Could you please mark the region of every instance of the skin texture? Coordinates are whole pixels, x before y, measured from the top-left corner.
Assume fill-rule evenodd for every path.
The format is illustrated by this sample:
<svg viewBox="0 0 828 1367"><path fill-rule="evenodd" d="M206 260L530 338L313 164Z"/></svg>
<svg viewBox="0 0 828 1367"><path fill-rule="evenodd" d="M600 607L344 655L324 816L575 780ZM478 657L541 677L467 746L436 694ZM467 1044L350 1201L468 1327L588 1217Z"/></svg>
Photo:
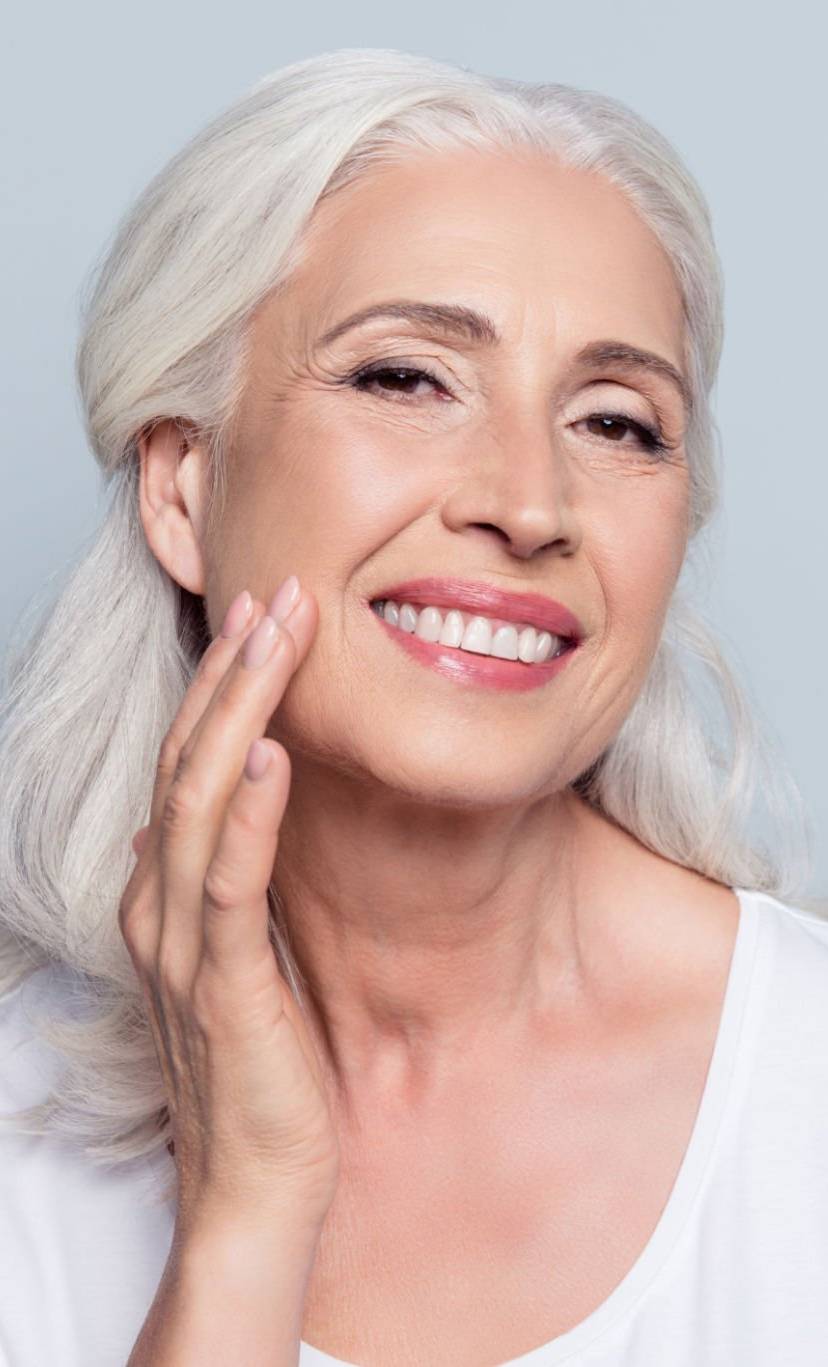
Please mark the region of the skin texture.
<svg viewBox="0 0 828 1367"><path fill-rule="evenodd" d="M603 179L536 156L461 150L387 167L317 207L301 268L255 315L250 369L233 441L226 514L215 536L206 535L206 451L163 422L142 443L141 514L149 545L171 577L204 599L213 634L241 588L265 602L292 571L319 602L319 632L267 730L290 750L293 777L274 875L289 916L294 952L311 990L314 1037L326 1068L344 1142L370 1132L374 1116L401 1134L459 1125L484 1086L505 1127L535 1076L561 1076L576 1057L594 1062L595 1095L609 1100L622 1035L638 1068L664 1021L691 1000L705 1054L735 925L733 893L653 854L582 803L566 787L616 735L648 671L687 545L689 487L682 399L667 379L605 365L576 368L574 354L588 342L614 338L654 351L684 371L681 298L667 256L620 192ZM453 574L547 594L575 610L587 633L579 653L547 687L517 694L462 686L410 661L367 616L366 601L394 580L429 574ZM470 343L418 325L375 321L321 350L318 338L351 312L382 300L463 303L488 313L503 336L499 347ZM380 362L435 370L440 384L358 390L342 381L357 367ZM639 447L634 429L601 433L589 415L620 410L636 422L660 426L669 448L660 460ZM688 1065L688 1124L704 1073ZM685 1131L664 1149L674 1172Z"/></svg>

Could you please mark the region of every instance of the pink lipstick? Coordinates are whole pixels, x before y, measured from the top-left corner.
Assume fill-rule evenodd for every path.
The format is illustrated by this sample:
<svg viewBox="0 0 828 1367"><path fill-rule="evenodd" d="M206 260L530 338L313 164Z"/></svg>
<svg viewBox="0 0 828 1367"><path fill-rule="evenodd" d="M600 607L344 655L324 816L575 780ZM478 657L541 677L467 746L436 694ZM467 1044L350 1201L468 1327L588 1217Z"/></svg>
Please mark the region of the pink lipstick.
<svg viewBox="0 0 828 1367"><path fill-rule="evenodd" d="M426 578L396 583L371 596L372 614L392 639L415 660L460 683L481 685L496 689L524 691L543 686L564 669L583 638L584 632L576 616L563 605L540 594L506 591L484 583L458 579ZM400 607L406 603L416 608L427 606L459 610L470 616L483 615L496 627L506 624L530 626L560 638L560 651L544 662L528 664L427 641L387 621L381 614L384 603L390 599Z"/></svg>
<svg viewBox="0 0 828 1367"><path fill-rule="evenodd" d="M562 604L546 596L531 592L510 592L482 582L450 577L430 577L404 581L372 593L372 600L391 600L398 604L408 602L415 606L430 605L439 608L455 608L468 613L529 625L579 642L584 634L583 628L575 615Z"/></svg>

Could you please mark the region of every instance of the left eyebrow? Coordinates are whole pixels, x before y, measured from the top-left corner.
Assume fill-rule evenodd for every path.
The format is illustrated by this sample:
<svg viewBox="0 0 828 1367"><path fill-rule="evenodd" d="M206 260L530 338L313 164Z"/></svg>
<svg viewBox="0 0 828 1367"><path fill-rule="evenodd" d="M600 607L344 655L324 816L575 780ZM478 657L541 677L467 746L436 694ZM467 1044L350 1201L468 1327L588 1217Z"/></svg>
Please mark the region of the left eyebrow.
<svg viewBox="0 0 828 1367"><path fill-rule="evenodd" d="M368 306L347 317L324 334L316 344L322 347L330 345L351 330L378 319L403 321L439 331L477 345L497 346L502 339L492 319L484 313L463 305L430 303L405 300L395 300ZM689 415L693 407L691 389L684 375L667 359L655 353L616 339L603 339L585 345L573 358L573 364L585 366L610 364L629 370L647 370L669 380L677 390Z"/></svg>
<svg viewBox="0 0 828 1367"><path fill-rule="evenodd" d="M669 380L677 390L688 415L693 411L693 399L691 389L684 375L667 359L657 354L622 341L607 339L588 344L577 353L574 359L576 364L600 366L610 364L629 370L647 370Z"/></svg>

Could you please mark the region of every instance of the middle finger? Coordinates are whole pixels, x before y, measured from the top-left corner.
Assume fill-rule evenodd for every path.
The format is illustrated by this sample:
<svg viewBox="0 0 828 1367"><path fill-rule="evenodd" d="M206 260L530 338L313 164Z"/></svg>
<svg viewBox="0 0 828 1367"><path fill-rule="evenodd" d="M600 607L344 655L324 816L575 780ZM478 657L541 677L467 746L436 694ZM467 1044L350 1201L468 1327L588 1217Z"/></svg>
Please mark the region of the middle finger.
<svg viewBox="0 0 828 1367"><path fill-rule="evenodd" d="M313 631L316 609L313 599L304 595L277 631L270 656L258 667L249 668L239 650L184 747L160 819L160 859L164 888L162 923L164 930L168 911L182 916L181 932L189 939L196 925L200 926L204 881L225 817L227 805L240 778L250 742L263 735L298 665L306 654Z"/></svg>

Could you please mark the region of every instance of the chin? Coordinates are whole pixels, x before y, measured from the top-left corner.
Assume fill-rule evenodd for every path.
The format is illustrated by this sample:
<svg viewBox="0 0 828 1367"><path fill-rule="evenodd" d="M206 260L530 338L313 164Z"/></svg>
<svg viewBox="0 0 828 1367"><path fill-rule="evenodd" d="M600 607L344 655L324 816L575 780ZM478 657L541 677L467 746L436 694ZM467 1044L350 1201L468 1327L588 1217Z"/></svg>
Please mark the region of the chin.
<svg viewBox="0 0 828 1367"><path fill-rule="evenodd" d="M566 779L550 772L550 757L546 755L544 764L539 763L536 744L521 765L519 756L512 754L509 765L504 765L504 745L487 743L487 754L480 754L476 741L471 752L460 753L457 744L440 746L432 736L430 743L415 750L409 746L403 754L398 745L390 745L380 754L374 755L370 768L377 780L409 798L422 804L472 810L498 809L550 795L566 786Z"/></svg>

